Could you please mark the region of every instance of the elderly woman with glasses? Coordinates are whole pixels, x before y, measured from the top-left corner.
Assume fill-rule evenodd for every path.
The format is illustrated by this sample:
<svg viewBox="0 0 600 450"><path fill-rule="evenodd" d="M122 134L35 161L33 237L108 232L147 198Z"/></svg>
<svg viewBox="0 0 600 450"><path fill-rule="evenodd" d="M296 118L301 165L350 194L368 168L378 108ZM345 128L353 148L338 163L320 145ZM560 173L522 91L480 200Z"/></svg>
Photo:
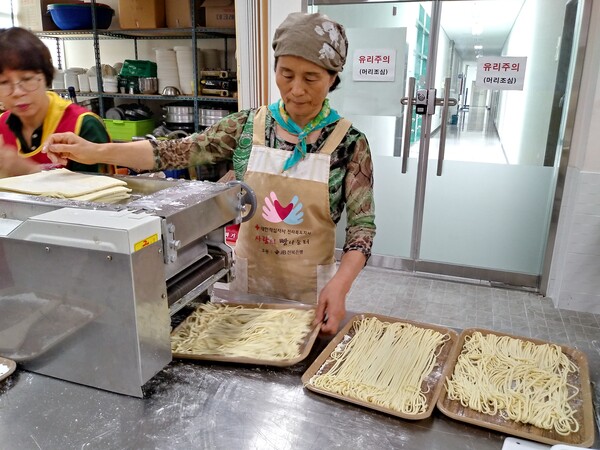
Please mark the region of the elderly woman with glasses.
<svg viewBox="0 0 600 450"><path fill-rule="evenodd" d="M73 132L93 142L102 143L110 140L102 120L86 109L63 99L55 93L47 90L51 85L55 71L49 50L40 39L25 29L14 27L0 31L0 101L6 110L0 117L0 177L20 175L36 172L52 166L50 159L42 151L42 143L54 132ZM72 170L97 172L105 166L86 165L71 161L66 166Z"/></svg>
<svg viewBox="0 0 600 450"><path fill-rule="evenodd" d="M245 181L256 192L259 212L241 226L235 249L235 279L232 288L245 292L317 304L316 319L324 333L335 333L344 317L346 296L370 255L373 238L375 234L372 159L366 137L331 107L327 98L328 93L337 86L346 59L347 41L343 27L322 14L291 13L276 31L272 42L275 59L275 79L282 98L273 104L232 114L203 132L181 140L169 141L142 141L130 143L90 144L72 134L59 134L51 137L43 149L56 160L64 162L67 158L89 163L99 161L146 170L162 170L231 160L237 179ZM347 215L346 236L339 268L334 257L336 225L345 207Z"/></svg>

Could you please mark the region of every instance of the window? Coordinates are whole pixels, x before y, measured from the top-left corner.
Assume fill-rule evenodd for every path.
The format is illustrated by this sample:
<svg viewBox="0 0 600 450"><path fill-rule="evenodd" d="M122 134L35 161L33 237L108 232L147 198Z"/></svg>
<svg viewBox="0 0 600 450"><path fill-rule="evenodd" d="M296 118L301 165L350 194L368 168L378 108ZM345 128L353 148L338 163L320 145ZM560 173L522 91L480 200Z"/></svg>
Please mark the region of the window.
<svg viewBox="0 0 600 450"><path fill-rule="evenodd" d="M0 4L0 28L7 28L13 26L12 13L12 1L2 1Z"/></svg>

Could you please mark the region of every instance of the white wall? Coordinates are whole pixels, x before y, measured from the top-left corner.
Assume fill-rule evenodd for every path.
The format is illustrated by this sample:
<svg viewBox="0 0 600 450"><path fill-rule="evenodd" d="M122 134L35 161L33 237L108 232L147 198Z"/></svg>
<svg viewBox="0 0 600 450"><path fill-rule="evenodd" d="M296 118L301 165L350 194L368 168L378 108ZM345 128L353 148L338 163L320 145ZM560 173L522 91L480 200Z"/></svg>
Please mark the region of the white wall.
<svg viewBox="0 0 600 450"><path fill-rule="evenodd" d="M524 5L515 23L503 52L504 56L528 56L524 87L523 91L502 91L501 96L501 103L497 126L504 150L510 163L538 165L543 164L546 145L545 141L548 129L555 85L557 62L557 47L562 29L564 17L564 8L548 8L544 1L527 0ZM551 38L541 38L549 35L551 29Z"/></svg>
<svg viewBox="0 0 600 450"><path fill-rule="evenodd" d="M555 249L553 253L547 295L553 299L555 305L561 308L595 313L600 315L600 231L600 125L600 55L600 2L594 2L591 12L589 32L579 98L570 151L570 157L560 214Z"/></svg>

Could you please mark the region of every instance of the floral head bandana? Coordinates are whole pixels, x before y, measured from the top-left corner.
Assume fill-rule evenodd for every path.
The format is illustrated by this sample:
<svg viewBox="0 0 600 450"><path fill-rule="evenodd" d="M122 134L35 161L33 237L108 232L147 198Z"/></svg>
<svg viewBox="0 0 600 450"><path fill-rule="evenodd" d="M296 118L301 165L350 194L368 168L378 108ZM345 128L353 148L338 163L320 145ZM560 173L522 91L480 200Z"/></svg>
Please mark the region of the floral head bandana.
<svg viewBox="0 0 600 450"><path fill-rule="evenodd" d="M297 12L289 14L275 32L272 45L275 57L288 55L301 57L327 70L342 72L346 59L348 42L346 36L344 27L322 14L317 13L311 14Z"/></svg>

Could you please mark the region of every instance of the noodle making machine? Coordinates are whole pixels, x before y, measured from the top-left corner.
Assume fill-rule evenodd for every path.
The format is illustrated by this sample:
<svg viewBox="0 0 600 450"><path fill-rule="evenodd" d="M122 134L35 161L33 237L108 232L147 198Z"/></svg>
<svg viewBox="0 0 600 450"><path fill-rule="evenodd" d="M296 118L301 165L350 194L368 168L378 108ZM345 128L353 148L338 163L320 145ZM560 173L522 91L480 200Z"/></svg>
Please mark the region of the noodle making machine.
<svg viewBox="0 0 600 450"><path fill-rule="evenodd" d="M217 281L231 281L233 262L232 251L225 241L225 227L249 219L257 207L253 191L242 182L222 183L165 179L142 176L119 176L132 190L130 198L114 204L64 199L0 192L0 355L15 360L26 370L109 391L143 398L143 385L171 361L170 331L172 315L211 288Z"/></svg>

